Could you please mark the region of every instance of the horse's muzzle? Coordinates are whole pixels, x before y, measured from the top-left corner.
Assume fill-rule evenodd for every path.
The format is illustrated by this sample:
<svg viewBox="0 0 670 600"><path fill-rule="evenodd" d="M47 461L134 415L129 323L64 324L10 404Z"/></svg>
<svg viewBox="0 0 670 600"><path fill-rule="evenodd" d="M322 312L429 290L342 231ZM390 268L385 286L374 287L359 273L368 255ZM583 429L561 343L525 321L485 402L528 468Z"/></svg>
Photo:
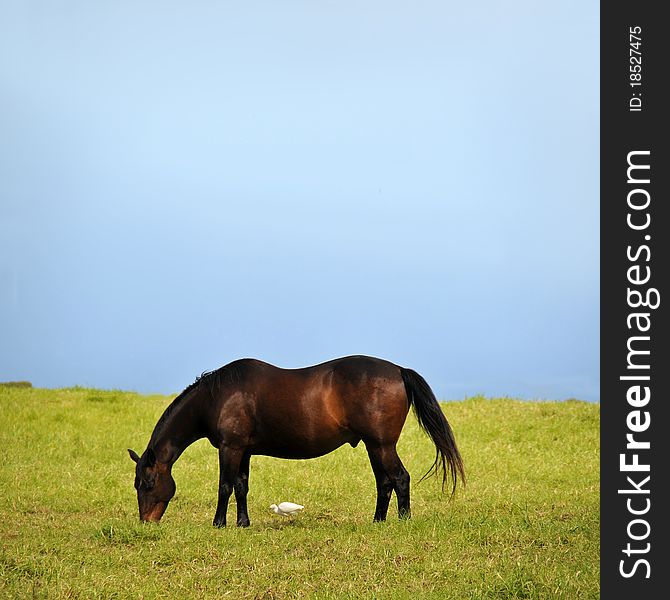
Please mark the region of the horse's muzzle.
<svg viewBox="0 0 670 600"><path fill-rule="evenodd" d="M157 502L151 509L145 513L140 515L140 520L144 522L153 522L158 523L162 517L167 507L168 503L166 502Z"/></svg>

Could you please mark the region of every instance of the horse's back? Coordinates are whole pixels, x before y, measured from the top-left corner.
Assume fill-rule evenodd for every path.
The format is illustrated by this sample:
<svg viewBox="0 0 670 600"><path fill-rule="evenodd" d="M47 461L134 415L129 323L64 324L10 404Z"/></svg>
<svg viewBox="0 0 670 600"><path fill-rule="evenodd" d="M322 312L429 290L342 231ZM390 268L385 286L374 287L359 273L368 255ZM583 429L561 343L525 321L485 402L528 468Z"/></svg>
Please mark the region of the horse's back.
<svg viewBox="0 0 670 600"><path fill-rule="evenodd" d="M391 384L401 382L400 367L389 361L364 355L353 355L327 361L316 365L292 369L282 368L260 360L251 358L239 359L222 368L233 371L240 382L252 387L286 385L290 386L294 392L299 392L328 377L334 384L342 388L353 387L355 391L360 391L361 386L366 386L372 383L379 385L384 382Z"/></svg>

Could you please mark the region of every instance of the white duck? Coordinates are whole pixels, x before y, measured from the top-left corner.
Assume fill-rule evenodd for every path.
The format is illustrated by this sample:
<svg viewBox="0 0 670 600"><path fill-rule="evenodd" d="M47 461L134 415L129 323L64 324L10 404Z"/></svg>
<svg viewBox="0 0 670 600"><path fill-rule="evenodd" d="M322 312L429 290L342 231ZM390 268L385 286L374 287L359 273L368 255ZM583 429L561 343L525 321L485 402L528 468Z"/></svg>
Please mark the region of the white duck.
<svg viewBox="0 0 670 600"><path fill-rule="evenodd" d="M273 512L279 515L287 517L292 516L298 514L302 509L303 511L304 506L290 502L281 502L279 505L273 504L269 507Z"/></svg>

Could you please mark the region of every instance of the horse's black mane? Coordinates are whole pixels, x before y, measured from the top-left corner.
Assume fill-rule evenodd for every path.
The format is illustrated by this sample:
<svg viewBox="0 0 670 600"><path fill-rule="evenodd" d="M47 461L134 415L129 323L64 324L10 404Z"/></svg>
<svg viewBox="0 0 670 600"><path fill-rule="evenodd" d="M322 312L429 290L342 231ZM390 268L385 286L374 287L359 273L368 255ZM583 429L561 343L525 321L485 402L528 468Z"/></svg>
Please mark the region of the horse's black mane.
<svg viewBox="0 0 670 600"><path fill-rule="evenodd" d="M151 446L155 438L159 435L167 421L188 395L202 386L208 385L210 394L213 397L217 390L226 383L233 383L241 380L245 371L246 360L238 360L212 371L205 371L199 376L179 394L175 398L160 417L154 429L151 441L149 445Z"/></svg>

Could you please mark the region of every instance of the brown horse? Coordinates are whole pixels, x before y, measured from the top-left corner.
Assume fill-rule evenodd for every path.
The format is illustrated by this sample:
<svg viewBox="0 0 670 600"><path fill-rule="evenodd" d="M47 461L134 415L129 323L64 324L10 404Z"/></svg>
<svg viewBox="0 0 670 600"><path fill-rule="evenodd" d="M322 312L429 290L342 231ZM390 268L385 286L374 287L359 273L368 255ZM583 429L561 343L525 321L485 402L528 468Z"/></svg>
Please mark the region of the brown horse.
<svg viewBox="0 0 670 600"><path fill-rule="evenodd" d="M135 487L137 491L140 520L159 522L177 488L171 474L172 466L186 448L198 439L206 438L219 450L220 476L214 526L225 526L229 497L234 490L237 506L237 526L249 526L247 500L250 457L255 454L292 459L306 459L324 455L347 443L354 447L362 440L365 444L376 481L377 499L374 521L385 521L392 491L396 492L399 517L410 517L409 475L396 452L396 445L411 404L421 426L436 445L435 461L426 475L441 468L443 488L450 474L453 496L458 476L465 482L463 464L451 429L430 387L418 373L381 359L363 356L352 356L301 369L282 369L255 359L242 359L203 375L181 393L167 408L156 425L147 448L141 457L129 449L130 456L136 463Z"/></svg>

